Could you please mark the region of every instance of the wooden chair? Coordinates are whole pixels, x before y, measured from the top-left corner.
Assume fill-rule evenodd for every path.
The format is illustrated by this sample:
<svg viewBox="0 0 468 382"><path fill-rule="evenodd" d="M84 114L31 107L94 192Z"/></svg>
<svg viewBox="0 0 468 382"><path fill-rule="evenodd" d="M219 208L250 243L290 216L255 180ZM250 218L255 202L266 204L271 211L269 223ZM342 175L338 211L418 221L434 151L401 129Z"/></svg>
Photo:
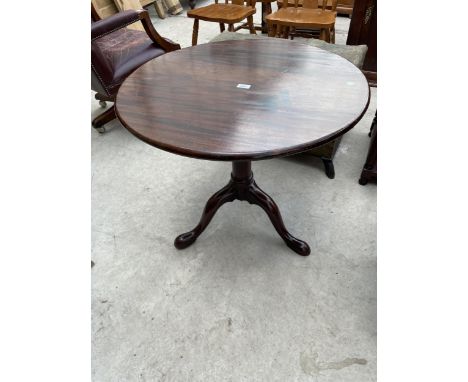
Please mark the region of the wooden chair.
<svg viewBox="0 0 468 382"><path fill-rule="evenodd" d="M180 49L180 45L160 36L154 27L146 10L129 10L116 13L102 20L92 1L91 6L91 87L96 93L95 97L102 107L106 107L106 101L115 102L115 97L122 82L136 69L147 62L168 52ZM116 118L115 106L113 104L109 109L95 118L92 122L93 127L100 133L105 132L105 124ZM137 23L141 23L145 31L129 29L128 26Z"/></svg>
<svg viewBox="0 0 468 382"><path fill-rule="evenodd" d="M253 16L256 12L255 3L256 5L256 0L231 0L231 4L226 0L224 4L218 3L218 0L215 0L215 3L207 6L188 11L186 15L190 18L194 18L192 41L192 46L197 45L198 36L199 20L219 23L221 32L225 30L225 24L228 24L228 31L234 31L234 24L240 22L246 18L251 35L256 33L253 23Z"/></svg>
<svg viewBox="0 0 468 382"><path fill-rule="evenodd" d="M288 38L291 32L295 32L296 29L314 30L320 30L320 39L324 41L334 43L335 41L335 24L337 12L336 11L338 0L331 0L331 6L329 11L327 8L328 1L322 1L320 8L317 0L302 0L302 7L299 7L299 0L294 0L294 7L290 7L289 1L283 1L282 6L278 11L271 14L266 17L270 37L279 37Z"/></svg>

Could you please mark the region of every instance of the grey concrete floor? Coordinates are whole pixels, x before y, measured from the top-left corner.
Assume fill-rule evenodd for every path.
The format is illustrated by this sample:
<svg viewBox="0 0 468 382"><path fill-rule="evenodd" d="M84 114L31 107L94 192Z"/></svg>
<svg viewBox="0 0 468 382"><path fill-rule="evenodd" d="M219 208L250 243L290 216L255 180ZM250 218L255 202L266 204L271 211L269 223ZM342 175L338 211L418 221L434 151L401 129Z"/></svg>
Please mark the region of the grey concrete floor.
<svg viewBox="0 0 468 382"><path fill-rule="evenodd" d="M110 123L106 134L102 135L92 132L92 258L96 265L92 269L92 381L343 381L364 382L376 380L376 185L360 186L357 181L365 159L369 142L367 135L376 106L376 93L373 89L369 110L359 124L344 136L335 159L336 178L331 180L326 177L319 159L304 156L255 162L253 168L258 184L275 199L282 212L285 223L291 233L308 242L312 250L310 257L300 257L286 247L260 208L238 201L223 206L197 242L186 250L178 251L173 247L173 238L195 226L208 197L228 181L231 164L186 158L155 149L136 139L117 120ZM159 20L151 9L154 23L160 33L186 46L190 45L192 22L182 15ZM218 26L202 22L200 26L200 44L219 34ZM345 43L349 19L339 17L337 43ZM92 116L103 111L92 99Z"/></svg>

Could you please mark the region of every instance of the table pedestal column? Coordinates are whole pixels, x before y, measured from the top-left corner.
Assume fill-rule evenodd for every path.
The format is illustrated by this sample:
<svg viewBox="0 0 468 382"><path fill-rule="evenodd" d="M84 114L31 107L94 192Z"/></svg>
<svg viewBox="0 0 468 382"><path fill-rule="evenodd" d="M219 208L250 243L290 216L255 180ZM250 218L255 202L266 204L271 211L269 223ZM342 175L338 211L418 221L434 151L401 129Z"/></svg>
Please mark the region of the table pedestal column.
<svg viewBox="0 0 468 382"><path fill-rule="evenodd" d="M227 185L217 192L208 200L199 223L194 229L186 233L179 235L175 240L174 244L177 249L183 249L193 244L198 237L208 225L216 212L224 203L231 202L235 200L245 200L251 204L255 204L261 207L267 214L276 230L288 247L300 255L305 256L310 255L310 249L307 243L296 238L289 233L284 225L280 212L276 204L271 197L259 188L255 182L251 168L251 161L234 161L232 164L231 180Z"/></svg>

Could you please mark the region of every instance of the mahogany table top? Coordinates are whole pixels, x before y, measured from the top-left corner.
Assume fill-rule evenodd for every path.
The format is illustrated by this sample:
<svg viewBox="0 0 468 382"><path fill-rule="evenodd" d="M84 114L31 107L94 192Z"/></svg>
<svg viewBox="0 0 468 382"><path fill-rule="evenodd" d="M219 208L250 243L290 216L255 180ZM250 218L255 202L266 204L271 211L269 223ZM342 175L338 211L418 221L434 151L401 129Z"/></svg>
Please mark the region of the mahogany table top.
<svg viewBox="0 0 468 382"><path fill-rule="evenodd" d="M258 40L227 41L200 45L165 54L143 65L128 77L119 89L116 101L116 110L118 118L131 133L151 145L180 155L210 160L256 160L288 155L305 151L325 143L343 134L355 125L366 111L370 96L368 84L362 72L344 58L317 48L282 39L271 38Z"/></svg>

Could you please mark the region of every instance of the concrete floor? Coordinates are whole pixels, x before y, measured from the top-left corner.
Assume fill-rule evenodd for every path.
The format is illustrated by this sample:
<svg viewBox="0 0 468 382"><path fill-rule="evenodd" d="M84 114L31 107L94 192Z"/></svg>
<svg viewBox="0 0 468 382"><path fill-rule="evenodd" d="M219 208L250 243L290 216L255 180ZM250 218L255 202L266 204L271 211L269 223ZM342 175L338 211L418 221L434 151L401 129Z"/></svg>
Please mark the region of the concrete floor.
<svg viewBox="0 0 468 382"><path fill-rule="evenodd" d="M286 247L261 209L239 201L223 206L207 229L194 245L183 251L177 251L172 244L177 235L190 229L197 223L206 199L229 180L230 164L185 158L152 148L129 134L118 121L110 122L107 133L102 136L92 131L92 258L96 265L92 269L92 381L204 381L321 381L343 381L364 382L376 380L376 185L360 186L357 181L366 156L369 140L367 135L376 106L376 93L373 89L370 107L362 121L344 137L335 159L336 178L332 181L325 176L320 160L305 156L255 162L253 168L258 184L275 199L282 212L285 223L291 233L308 242L312 250L310 257L300 257ZM190 46L192 22L182 15L160 20L149 10L159 32L184 46ZM217 25L201 22L199 42L204 43L220 32ZM349 19L339 17L337 24L337 43L345 43ZM97 102L92 100L92 116L101 112Z"/></svg>

